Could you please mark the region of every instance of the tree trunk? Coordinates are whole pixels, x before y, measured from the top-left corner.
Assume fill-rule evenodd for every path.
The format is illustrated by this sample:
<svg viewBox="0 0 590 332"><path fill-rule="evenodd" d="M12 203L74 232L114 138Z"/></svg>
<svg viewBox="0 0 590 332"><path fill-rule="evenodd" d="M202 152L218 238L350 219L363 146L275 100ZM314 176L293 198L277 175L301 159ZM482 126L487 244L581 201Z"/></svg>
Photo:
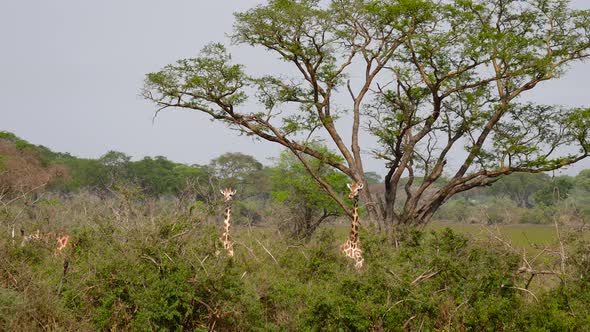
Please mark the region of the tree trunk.
<svg viewBox="0 0 590 332"><path fill-rule="evenodd" d="M367 212L369 221L373 223L380 223L385 218L378 207L378 201L375 200L369 188L367 181L363 177L362 182L365 189L360 191L361 200L364 202L364 205Z"/></svg>

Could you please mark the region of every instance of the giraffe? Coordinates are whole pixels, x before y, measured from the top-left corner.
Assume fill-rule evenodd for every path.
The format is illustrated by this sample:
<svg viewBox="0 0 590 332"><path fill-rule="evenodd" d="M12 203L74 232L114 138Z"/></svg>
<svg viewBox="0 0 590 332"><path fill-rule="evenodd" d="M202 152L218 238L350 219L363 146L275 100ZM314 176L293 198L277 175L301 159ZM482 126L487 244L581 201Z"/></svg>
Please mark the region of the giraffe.
<svg viewBox="0 0 590 332"><path fill-rule="evenodd" d="M224 231L220 239L223 245L226 250L229 257L233 257L234 253L233 244L229 236L229 232L231 216L231 204L236 191L229 188L225 188L227 189L220 190L221 194L224 196L224 200L226 205L224 213Z"/></svg>
<svg viewBox="0 0 590 332"><path fill-rule="evenodd" d="M25 233L24 229L21 228L20 233L21 231L21 237L22 239L21 246L24 246L27 242L32 241L37 241L42 239L41 234L39 229L38 228L35 232L28 235L25 235Z"/></svg>
<svg viewBox="0 0 590 332"><path fill-rule="evenodd" d="M355 268L358 270L362 268L364 261L360 247L359 236L358 238L359 226L358 199L359 191L363 189L363 184L356 182L352 184L347 184L347 186L350 190L349 198L353 200L353 216L351 225L351 229L350 233L349 238L341 247L341 252L346 256L352 258L355 262Z"/></svg>
<svg viewBox="0 0 590 332"><path fill-rule="evenodd" d="M25 231L22 229L20 230L22 239L21 246L24 246L27 242L32 241L39 241L44 240L42 241L48 242L52 240L56 240L57 244L55 248L55 254L61 254L67 246L69 242L70 238L69 234L62 231L56 234L52 232L46 233L41 233L38 228L35 232L25 236Z"/></svg>

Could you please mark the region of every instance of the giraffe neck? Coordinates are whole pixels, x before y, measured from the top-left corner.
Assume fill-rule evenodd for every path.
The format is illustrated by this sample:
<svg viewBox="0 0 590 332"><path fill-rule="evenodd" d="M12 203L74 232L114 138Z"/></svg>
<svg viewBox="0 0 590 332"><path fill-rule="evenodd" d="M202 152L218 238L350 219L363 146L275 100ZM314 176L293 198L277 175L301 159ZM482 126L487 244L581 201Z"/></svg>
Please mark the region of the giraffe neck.
<svg viewBox="0 0 590 332"><path fill-rule="evenodd" d="M227 251L228 256L232 257L234 254L233 248L233 244L229 236L229 232L231 217L231 206L229 201L225 209L224 216L224 231L220 240L222 241L224 247Z"/></svg>
<svg viewBox="0 0 590 332"><path fill-rule="evenodd" d="M353 259L355 262L355 269L360 270L363 266L364 260L362 255L362 251L360 247L359 234L359 223L358 200L358 188L353 188L348 187L351 189L351 193L348 197L353 200L352 221L350 235L348 240L341 246L341 252L348 257Z"/></svg>
<svg viewBox="0 0 590 332"><path fill-rule="evenodd" d="M231 219L231 210L232 210L230 205L228 205L227 207L226 205L224 216L224 225L225 235L227 236L229 232L229 230Z"/></svg>
<svg viewBox="0 0 590 332"><path fill-rule="evenodd" d="M359 225L358 216L359 218L358 211L358 197L355 197L353 201L353 212L352 210L353 215L352 224L351 222L350 241L353 243L358 243L358 237Z"/></svg>

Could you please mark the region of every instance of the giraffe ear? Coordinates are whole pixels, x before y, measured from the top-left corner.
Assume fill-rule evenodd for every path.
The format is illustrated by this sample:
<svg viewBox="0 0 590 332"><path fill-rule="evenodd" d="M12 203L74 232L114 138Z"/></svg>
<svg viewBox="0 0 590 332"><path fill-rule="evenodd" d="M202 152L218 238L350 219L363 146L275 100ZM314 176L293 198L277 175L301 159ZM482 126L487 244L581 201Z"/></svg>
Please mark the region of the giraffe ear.
<svg viewBox="0 0 590 332"><path fill-rule="evenodd" d="M220 192L223 196L224 195L224 191L222 190L220 190Z"/></svg>
<svg viewBox="0 0 590 332"><path fill-rule="evenodd" d="M232 192L232 195L235 195L237 191L235 188Z"/></svg>
<svg viewBox="0 0 590 332"><path fill-rule="evenodd" d="M347 183L347 188L350 189L351 189L351 184L349 183Z"/></svg>
<svg viewBox="0 0 590 332"><path fill-rule="evenodd" d="M361 183L358 184L358 189L360 190L364 188L364 185Z"/></svg>

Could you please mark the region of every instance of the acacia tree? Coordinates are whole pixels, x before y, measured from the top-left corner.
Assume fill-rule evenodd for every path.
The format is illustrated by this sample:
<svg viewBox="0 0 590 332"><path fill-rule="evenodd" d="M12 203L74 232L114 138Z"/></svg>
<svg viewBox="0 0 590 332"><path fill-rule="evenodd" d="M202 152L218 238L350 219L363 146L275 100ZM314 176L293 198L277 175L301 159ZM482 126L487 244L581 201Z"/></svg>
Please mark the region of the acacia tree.
<svg viewBox="0 0 590 332"><path fill-rule="evenodd" d="M257 160L254 157L240 153L233 153L229 152L221 155L211 161L209 167L215 177L217 177L221 182L222 186L236 187L241 184L251 184L256 180L252 178L260 174L263 170L263 165Z"/></svg>
<svg viewBox="0 0 590 332"><path fill-rule="evenodd" d="M244 66L234 63L223 44L209 44L198 57L181 60L147 76L143 96L159 105L158 111L168 108L184 108L203 112L235 129L287 147L321 186L345 211L350 212L339 193L309 165L306 157L312 157L365 184L361 197L371 218L395 224L415 224L427 222L438 208L453 195L491 182L513 172L542 172L570 165L588 156L590 110L538 105L521 102L521 97L542 82L558 78L570 63L587 58L590 45L590 12L570 8L567 0L461 0L445 1L421 0L332 0L328 3L317 0L271 0L265 4L237 14L232 37L235 43L262 47L293 67L293 71L255 76L246 74ZM384 197L374 197L365 179L360 139L362 130L378 138L379 146L371 149L386 165ZM342 158L336 159L317 150L309 142L326 136ZM249 95L255 95L261 106L256 112L248 111L246 101ZM450 178L441 188L432 186L444 173ZM447 162L453 156L462 156L464 160ZM405 199L399 199L397 191L405 193Z"/></svg>

